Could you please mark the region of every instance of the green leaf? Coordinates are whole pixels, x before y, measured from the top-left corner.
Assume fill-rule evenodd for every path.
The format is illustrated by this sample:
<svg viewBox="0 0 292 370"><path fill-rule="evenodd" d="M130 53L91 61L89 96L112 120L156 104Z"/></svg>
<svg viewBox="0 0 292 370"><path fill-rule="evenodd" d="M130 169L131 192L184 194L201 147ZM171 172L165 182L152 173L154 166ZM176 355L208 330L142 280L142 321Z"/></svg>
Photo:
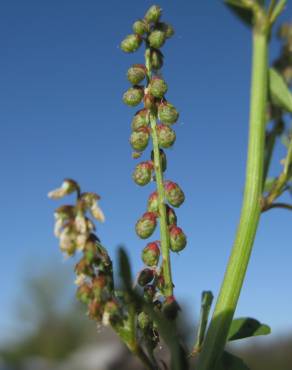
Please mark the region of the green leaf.
<svg viewBox="0 0 292 370"><path fill-rule="evenodd" d="M258 321L252 318L239 318L233 320L229 331L228 337L228 341L236 340L254 336L265 335L270 334L271 330L269 326L264 324L262 324Z"/></svg>
<svg viewBox="0 0 292 370"><path fill-rule="evenodd" d="M219 365L216 366L216 370L249 370L249 369L245 363L239 358L233 355L226 351L224 351L220 362Z"/></svg>
<svg viewBox="0 0 292 370"><path fill-rule="evenodd" d="M292 113L292 95L287 85L282 77L275 69L271 68L269 71L269 86L270 96L273 104L286 111Z"/></svg>
<svg viewBox="0 0 292 370"><path fill-rule="evenodd" d="M119 270L121 278L124 284L126 289L132 288L131 287L132 281L132 277L130 264L128 256L124 248L122 247L120 247L118 251L119 263Z"/></svg>
<svg viewBox="0 0 292 370"><path fill-rule="evenodd" d="M253 15L251 10L246 8L242 3L240 0L226 0L224 1L226 5L226 6L248 26L252 26L253 22Z"/></svg>

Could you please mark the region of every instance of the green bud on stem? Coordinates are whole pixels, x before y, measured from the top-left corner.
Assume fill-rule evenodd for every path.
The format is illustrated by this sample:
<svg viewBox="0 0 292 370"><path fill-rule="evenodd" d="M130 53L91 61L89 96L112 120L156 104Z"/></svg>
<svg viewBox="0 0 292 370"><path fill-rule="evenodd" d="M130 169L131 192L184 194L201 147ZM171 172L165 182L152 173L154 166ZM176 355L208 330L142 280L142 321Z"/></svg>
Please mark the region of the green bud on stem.
<svg viewBox="0 0 292 370"><path fill-rule="evenodd" d="M142 254L142 259L144 263L148 266L157 266L158 262L159 262L160 254L159 242L155 241L157 242L152 242L147 244L145 248L143 249Z"/></svg>
<svg viewBox="0 0 292 370"><path fill-rule="evenodd" d="M160 124L158 125L157 126L157 130L159 146L164 148L168 148L172 146L174 143L176 139L176 135L174 130L170 127L168 125Z"/></svg>
<svg viewBox="0 0 292 370"><path fill-rule="evenodd" d="M135 64L131 67L130 67L127 73L127 77L130 83L131 83L134 85L136 85L140 83L145 78L146 74L146 69L145 65L141 64Z"/></svg>
<svg viewBox="0 0 292 370"><path fill-rule="evenodd" d="M130 138L130 142L133 149L137 151L141 151L145 150L148 145L150 136L149 132L149 128L145 127L142 127L137 130L133 131Z"/></svg>
<svg viewBox="0 0 292 370"><path fill-rule="evenodd" d="M184 233L182 229L174 225L171 225L169 228L170 242L170 249L174 252L179 252L184 249L187 243L186 235Z"/></svg>
<svg viewBox="0 0 292 370"><path fill-rule="evenodd" d="M168 89L168 87L166 83L162 78L158 77L154 77L151 79L150 86L150 92L153 96L157 98L161 98L164 96Z"/></svg>
<svg viewBox="0 0 292 370"><path fill-rule="evenodd" d="M139 86L135 86L133 87L128 89L123 95L123 99L124 103L130 106L135 106L139 104L142 100L144 95L144 91L143 87Z"/></svg>
<svg viewBox="0 0 292 370"><path fill-rule="evenodd" d="M124 52L131 53L136 51L140 46L142 42L142 38L139 35L133 34L129 35L121 42L121 48Z"/></svg>
<svg viewBox="0 0 292 370"><path fill-rule="evenodd" d="M153 30L148 37L148 41L150 46L153 48L157 49L161 48L164 44L166 39L166 36L164 32L160 30Z"/></svg>
<svg viewBox="0 0 292 370"><path fill-rule="evenodd" d="M175 123L178 119L179 118L179 114L175 107L171 104L167 102L163 102L159 105L158 110L158 116L161 122L165 123L166 124L171 124Z"/></svg>
<svg viewBox="0 0 292 370"><path fill-rule="evenodd" d="M142 162L137 165L133 173L132 177L136 184L143 186L147 184L151 181L153 169L153 163L152 161L148 161L146 162Z"/></svg>
<svg viewBox="0 0 292 370"><path fill-rule="evenodd" d="M153 212L146 212L137 222L135 227L137 235L142 239L146 239L152 235L156 227L157 223L157 215Z"/></svg>

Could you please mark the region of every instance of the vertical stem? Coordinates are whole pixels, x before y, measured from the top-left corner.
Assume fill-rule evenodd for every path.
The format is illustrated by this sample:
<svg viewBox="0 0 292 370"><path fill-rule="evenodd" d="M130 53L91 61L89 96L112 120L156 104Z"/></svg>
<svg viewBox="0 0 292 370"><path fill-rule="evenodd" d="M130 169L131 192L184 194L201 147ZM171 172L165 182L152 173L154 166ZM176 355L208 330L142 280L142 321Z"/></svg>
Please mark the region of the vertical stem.
<svg viewBox="0 0 292 370"><path fill-rule="evenodd" d="M262 190L262 186L264 155L265 129L265 114L267 97L268 43L268 31L262 22L264 21L261 17L256 24L253 31L253 50L252 73L251 98L250 123L245 190L240 220L235 240L212 319L206 337L202 352L199 359L198 370L214 370L221 355L225 345L230 325L236 308L249 260L261 212L260 202Z"/></svg>
<svg viewBox="0 0 292 370"><path fill-rule="evenodd" d="M166 211L165 202L165 194L163 180L163 174L161 162L160 158L160 154L157 131L156 127L157 119L157 114L152 111L150 113L150 117L151 133L153 145L154 165L158 198L159 205L160 227L161 243L162 259L163 274L165 287L164 291L166 296L173 296L173 286L171 270L170 255L169 251L170 247L169 232L168 228ZM147 47L145 54L145 63L147 70L147 79L149 84L151 77L150 47Z"/></svg>

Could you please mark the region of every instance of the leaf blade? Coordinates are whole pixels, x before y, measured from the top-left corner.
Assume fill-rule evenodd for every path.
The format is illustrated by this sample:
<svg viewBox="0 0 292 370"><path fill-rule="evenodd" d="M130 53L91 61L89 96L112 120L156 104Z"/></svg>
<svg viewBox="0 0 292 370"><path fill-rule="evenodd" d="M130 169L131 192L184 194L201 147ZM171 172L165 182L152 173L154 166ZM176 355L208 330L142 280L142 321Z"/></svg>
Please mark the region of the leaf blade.
<svg viewBox="0 0 292 370"><path fill-rule="evenodd" d="M249 337L262 335L266 335L270 334L271 330L269 326L261 323L257 320L252 318L239 318L233 320L230 328L227 340L230 341L242 339Z"/></svg>
<svg viewBox="0 0 292 370"><path fill-rule="evenodd" d="M274 68L270 68L269 73L269 85L270 97L272 101L273 104L286 111L292 113L292 94L289 89L287 85L282 77Z"/></svg>

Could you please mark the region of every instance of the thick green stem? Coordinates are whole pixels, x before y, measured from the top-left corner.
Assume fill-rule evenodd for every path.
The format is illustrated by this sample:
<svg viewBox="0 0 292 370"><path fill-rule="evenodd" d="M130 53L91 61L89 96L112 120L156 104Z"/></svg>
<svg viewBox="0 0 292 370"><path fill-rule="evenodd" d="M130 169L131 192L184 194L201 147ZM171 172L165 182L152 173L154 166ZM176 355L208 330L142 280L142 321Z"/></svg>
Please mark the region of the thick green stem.
<svg viewBox="0 0 292 370"><path fill-rule="evenodd" d="M156 125L156 121L157 119L152 112L150 115L150 120L152 136L154 159L154 164L156 181L159 205L160 227L161 244L162 258L163 275L164 281L164 292L166 296L173 296L173 286L171 272L170 255L169 250L170 244L165 203L165 195L163 180L163 174L161 162L160 157L160 153Z"/></svg>
<svg viewBox="0 0 292 370"><path fill-rule="evenodd" d="M160 152L157 131L157 115L152 111L149 118L150 120L152 141L153 145L154 163L155 174L158 197L160 222L161 249L162 253L162 263L164 283L164 292L165 296L173 296L173 286L171 270L170 255L170 243L165 202L165 196L163 174L161 162L160 157ZM151 72L150 53L150 48L147 47L145 54L145 62L147 70L147 74L148 84L151 79L152 71Z"/></svg>
<svg viewBox="0 0 292 370"><path fill-rule="evenodd" d="M245 189L242 210L239 224L232 252L228 264L217 302L212 319L210 324L199 360L198 370L214 370L225 346L229 329L237 304L243 283L260 217L261 209L260 202L262 190L265 134L265 119L267 96L268 46L268 29L261 23L264 19L260 18L253 31L253 52L252 75L250 121L249 138Z"/></svg>

